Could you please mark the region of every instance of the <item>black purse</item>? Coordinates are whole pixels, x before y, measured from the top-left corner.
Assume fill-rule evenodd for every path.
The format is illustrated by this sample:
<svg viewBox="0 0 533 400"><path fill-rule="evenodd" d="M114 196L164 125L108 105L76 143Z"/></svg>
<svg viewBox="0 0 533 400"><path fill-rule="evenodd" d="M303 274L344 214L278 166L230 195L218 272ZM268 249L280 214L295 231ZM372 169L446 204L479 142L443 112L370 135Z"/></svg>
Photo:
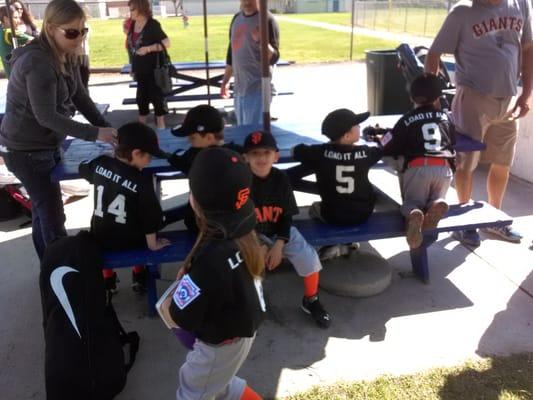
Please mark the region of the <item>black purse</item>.
<svg viewBox="0 0 533 400"><path fill-rule="evenodd" d="M160 44L164 50L157 52L156 59L156 67L154 70L154 77L156 86L159 87L164 95L169 95L172 91L172 82L171 77L176 76L177 72L171 61L167 51L164 45L161 42Z"/></svg>

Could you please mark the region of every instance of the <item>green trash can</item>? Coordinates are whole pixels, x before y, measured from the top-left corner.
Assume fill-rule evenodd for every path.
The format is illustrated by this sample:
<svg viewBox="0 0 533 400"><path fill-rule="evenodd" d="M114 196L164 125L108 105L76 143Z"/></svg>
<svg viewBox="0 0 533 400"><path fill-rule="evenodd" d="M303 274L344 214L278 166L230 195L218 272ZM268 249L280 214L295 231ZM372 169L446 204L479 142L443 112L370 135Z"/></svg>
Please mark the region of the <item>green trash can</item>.
<svg viewBox="0 0 533 400"><path fill-rule="evenodd" d="M410 110L412 106L407 90L407 83L398 65L398 59L396 50L381 50L379 51L366 51L367 85L367 94L368 110L374 115L379 115L402 114Z"/></svg>

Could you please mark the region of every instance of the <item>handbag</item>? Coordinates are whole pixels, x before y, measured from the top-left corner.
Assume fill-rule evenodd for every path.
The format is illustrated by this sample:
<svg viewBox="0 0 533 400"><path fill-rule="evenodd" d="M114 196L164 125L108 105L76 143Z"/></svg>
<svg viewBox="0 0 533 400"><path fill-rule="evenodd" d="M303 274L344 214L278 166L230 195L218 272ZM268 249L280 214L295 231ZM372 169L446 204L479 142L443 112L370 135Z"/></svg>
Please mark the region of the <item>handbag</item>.
<svg viewBox="0 0 533 400"><path fill-rule="evenodd" d="M169 95L172 91L172 82L171 77L176 75L177 72L171 61L167 51L164 45L160 43L163 49L162 51L157 52L156 59L156 66L154 70L154 77L156 86L159 87L164 95Z"/></svg>

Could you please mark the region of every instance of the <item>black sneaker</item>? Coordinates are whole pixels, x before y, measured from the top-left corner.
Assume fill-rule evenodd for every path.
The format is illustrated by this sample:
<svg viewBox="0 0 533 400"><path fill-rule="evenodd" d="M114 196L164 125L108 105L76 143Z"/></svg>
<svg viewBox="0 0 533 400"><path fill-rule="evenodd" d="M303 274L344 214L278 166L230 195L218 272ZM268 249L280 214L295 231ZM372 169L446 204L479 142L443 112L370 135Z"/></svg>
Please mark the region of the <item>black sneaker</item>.
<svg viewBox="0 0 533 400"><path fill-rule="evenodd" d="M146 270L144 269L140 272L138 272L132 271L132 284L131 286L133 291L137 293L142 293L146 292L147 288L146 281Z"/></svg>
<svg viewBox="0 0 533 400"><path fill-rule="evenodd" d="M116 271L115 271L111 277L106 277L104 278L104 282L105 290L112 293L112 294L116 294L118 292L117 283L118 282L119 282Z"/></svg>
<svg viewBox="0 0 533 400"><path fill-rule="evenodd" d="M328 328L331 323L331 319L329 313L324 309L319 300L318 294L314 296L309 298L304 297L302 301L302 305L301 307L303 311L311 316L314 320L317 325L322 328Z"/></svg>

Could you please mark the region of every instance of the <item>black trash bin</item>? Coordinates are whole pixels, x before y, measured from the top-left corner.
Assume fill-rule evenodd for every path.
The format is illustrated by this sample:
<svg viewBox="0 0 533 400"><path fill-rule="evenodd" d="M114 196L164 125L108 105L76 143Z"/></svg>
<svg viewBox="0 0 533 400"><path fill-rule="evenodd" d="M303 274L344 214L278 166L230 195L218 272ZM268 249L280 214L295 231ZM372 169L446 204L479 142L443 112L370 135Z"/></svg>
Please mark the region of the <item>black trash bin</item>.
<svg viewBox="0 0 533 400"><path fill-rule="evenodd" d="M368 108L372 115L379 115L402 114L410 110L412 106L406 87L406 81L398 65L398 59L396 50L383 50L381 51L366 51L367 83L367 96Z"/></svg>

